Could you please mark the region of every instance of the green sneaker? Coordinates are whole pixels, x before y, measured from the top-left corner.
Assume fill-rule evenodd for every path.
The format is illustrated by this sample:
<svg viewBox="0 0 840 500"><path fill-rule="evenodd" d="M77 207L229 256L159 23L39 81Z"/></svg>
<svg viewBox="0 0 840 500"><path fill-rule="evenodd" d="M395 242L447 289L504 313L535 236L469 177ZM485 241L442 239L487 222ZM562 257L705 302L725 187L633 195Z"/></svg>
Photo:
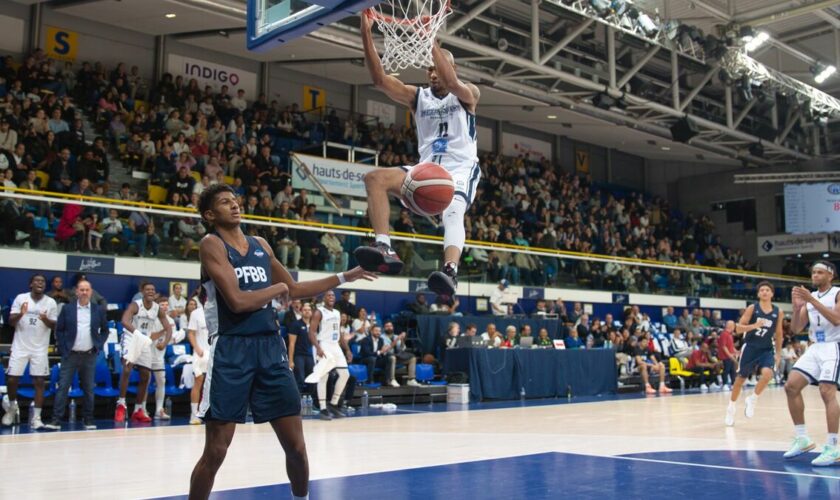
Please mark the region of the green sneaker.
<svg viewBox="0 0 840 500"><path fill-rule="evenodd" d="M816 446L814 442L810 438L806 437L794 437L793 443L791 447L784 455L784 459L789 459L794 458L809 451L813 450Z"/></svg>
<svg viewBox="0 0 840 500"><path fill-rule="evenodd" d="M837 447L826 444L823 448L821 454L810 463L814 466L831 466L840 463L840 451Z"/></svg>

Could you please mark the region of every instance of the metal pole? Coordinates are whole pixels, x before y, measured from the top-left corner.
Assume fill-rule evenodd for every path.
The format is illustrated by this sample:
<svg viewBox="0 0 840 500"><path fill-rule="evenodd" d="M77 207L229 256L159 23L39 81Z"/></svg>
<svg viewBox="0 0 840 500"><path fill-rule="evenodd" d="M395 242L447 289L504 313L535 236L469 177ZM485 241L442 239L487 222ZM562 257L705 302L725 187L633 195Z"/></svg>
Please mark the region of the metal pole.
<svg viewBox="0 0 840 500"><path fill-rule="evenodd" d="M265 94L267 97L269 90L269 85L270 63L266 62L261 62L260 64L259 71L260 79L259 83L258 94Z"/></svg>
<svg viewBox="0 0 840 500"><path fill-rule="evenodd" d="M726 85L725 90L725 100L726 120L727 126L734 129L733 106L733 100L732 89L731 85Z"/></svg>
<svg viewBox="0 0 840 500"><path fill-rule="evenodd" d="M606 27L608 69L609 83L609 89L616 89L617 87L616 62L615 43L615 36L614 29L610 26Z"/></svg>
<svg viewBox="0 0 840 500"><path fill-rule="evenodd" d="M617 88L622 88L659 52L660 48L659 46L653 46L628 72L624 74L617 84Z"/></svg>
<svg viewBox="0 0 840 500"><path fill-rule="evenodd" d="M540 0L531 0L531 60L537 63L540 63L540 13L539 8Z"/></svg>
<svg viewBox="0 0 840 500"><path fill-rule="evenodd" d="M733 128L737 128L755 104L756 100L754 99L749 101L746 105L737 116L734 121Z"/></svg>
<svg viewBox="0 0 840 500"><path fill-rule="evenodd" d="M540 64L545 64L553 57L566 47L570 43L586 30L595 20L590 18L584 21L572 30L544 55L540 59Z"/></svg>
<svg viewBox="0 0 840 500"><path fill-rule="evenodd" d="M163 75L166 71L166 35L159 35L155 37L154 58L155 56L154 75L155 83L161 80Z"/></svg>
<svg viewBox="0 0 840 500"><path fill-rule="evenodd" d="M483 12L496 3L497 0L485 0L470 11L452 22L447 24L446 33L452 34L478 16Z"/></svg>
<svg viewBox="0 0 840 500"><path fill-rule="evenodd" d="M41 46L42 18L42 3L36 3L30 6L29 38L28 51L30 53Z"/></svg>
<svg viewBox="0 0 840 500"><path fill-rule="evenodd" d="M716 74L717 75L720 70L719 63L716 63L704 76L700 83L691 91L684 101L680 105L679 110L683 111Z"/></svg>
<svg viewBox="0 0 840 500"><path fill-rule="evenodd" d="M675 111L680 109L680 94L679 71L679 65L678 54L675 50L671 50L671 79L672 101L672 106Z"/></svg>

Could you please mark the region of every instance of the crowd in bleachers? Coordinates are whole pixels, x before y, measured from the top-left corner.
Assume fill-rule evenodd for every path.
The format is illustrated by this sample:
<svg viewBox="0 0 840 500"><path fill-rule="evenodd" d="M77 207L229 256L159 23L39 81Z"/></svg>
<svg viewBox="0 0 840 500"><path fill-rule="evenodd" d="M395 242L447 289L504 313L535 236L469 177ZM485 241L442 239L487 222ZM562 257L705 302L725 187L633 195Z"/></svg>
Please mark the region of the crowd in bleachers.
<svg viewBox="0 0 840 500"><path fill-rule="evenodd" d="M288 152L327 140L379 150L379 165L402 165L416 162L414 128L389 126L365 116L348 113L341 117L334 108L323 115L259 96L199 86L196 81L166 74L155 84L141 78L139 68L85 63L79 68L54 63L39 49L19 64L10 57L1 60L0 163L5 185L146 201L191 208L204 187L217 182L229 182L240 195L245 213L314 222L324 218L312 193L291 188ZM597 185L589 176L565 172L547 160L486 154L481 156L482 180L465 222L468 239L561 250L757 271L757 264L748 263L740 250L723 246L709 217L681 213L662 199ZM159 251L189 259L205 229L193 219L153 218L143 212L118 212L115 217L106 210L75 205L33 206L4 203L3 243L25 241L36 247L45 234L65 249L157 255ZM744 284L736 278L590 261L541 257L520 253L472 249L466 255L465 270L491 281L505 278L516 284L541 286L566 284L631 292L681 291L693 295L712 295ZM348 268L349 250L343 236L254 225L248 228L271 242L284 264L292 268L340 270ZM119 168L144 172L150 177L147 196L134 192L129 184L116 191L111 170L119 162ZM435 232L427 222L404 211L393 226L398 231ZM410 273L411 261L425 252L401 244L400 248ZM91 120L98 135L86 137L83 117ZM364 219L348 222L364 226Z"/></svg>

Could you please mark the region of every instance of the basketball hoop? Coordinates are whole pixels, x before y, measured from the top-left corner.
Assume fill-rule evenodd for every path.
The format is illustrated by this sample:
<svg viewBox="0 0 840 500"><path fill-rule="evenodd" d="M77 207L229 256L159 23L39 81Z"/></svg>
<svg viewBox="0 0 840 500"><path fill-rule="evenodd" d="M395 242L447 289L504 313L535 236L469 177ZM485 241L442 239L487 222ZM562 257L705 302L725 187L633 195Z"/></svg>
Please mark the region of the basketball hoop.
<svg viewBox="0 0 840 500"><path fill-rule="evenodd" d="M383 33L385 49L382 59L383 66L387 72L397 72L410 67L425 68L433 65L431 52L436 34L451 11L449 0L385 0L376 6L368 10L364 13L375 20L379 30Z"/></svg>

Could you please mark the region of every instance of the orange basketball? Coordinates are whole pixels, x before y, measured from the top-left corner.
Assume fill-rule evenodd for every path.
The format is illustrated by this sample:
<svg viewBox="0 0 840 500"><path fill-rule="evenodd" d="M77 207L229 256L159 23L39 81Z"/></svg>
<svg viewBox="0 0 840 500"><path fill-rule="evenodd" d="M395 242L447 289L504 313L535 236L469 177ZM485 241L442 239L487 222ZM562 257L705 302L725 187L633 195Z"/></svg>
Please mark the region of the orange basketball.
<svg viewBox="0 0 840 500"><path fill-rule="evenodd" d="M415 165L407 173L401 188L402 201L407 208L420 215L429 216L440 214L451 204L454 193L454 183L451 176L447 170L436 163L428 162Z"/></svg>

